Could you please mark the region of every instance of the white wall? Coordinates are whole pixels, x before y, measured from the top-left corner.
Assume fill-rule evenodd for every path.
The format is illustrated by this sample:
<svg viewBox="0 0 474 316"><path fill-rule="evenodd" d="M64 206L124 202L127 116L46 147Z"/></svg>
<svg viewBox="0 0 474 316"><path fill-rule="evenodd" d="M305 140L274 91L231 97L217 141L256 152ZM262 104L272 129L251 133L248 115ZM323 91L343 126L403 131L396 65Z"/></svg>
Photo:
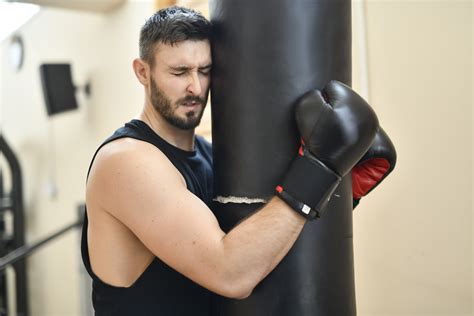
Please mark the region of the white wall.
<svg viewBox="0 0 474 316"><path fill-rule="evenodd" d="M396 170L382 185L361 203L354 215L355 256L358 315L471 315L472 309L472 179L472 3L468 1L368 1L366 11L367 17L371 102L377 112L382 125L391 137L398 151L398 162ZM358 88L356 63L354 76L356 89ZM358 34L354 35L354 44L358 43Z"/></svg>
<svg viewBox="0 0 474 316"><path fill-rule="evenodd" d="M2 43L0 52L1 90L0 99L3 114L2 129L19 157L23 170L27 225L27 240L32 241L76 219L76 204L84 200L84 188L86 172L92 155L99 143L115 129L137 113L143 102L141 90L134 77L131 67L131 60L138 55L138 32L144 21L154 10L149 0L127 4L120 9L108 15L90 14L57 9L44 9L28 23L18 31L24 38L26 55L23 69L18 73L11 72L5 57L6 41ZM29 269L30 309L33 315L77 315L81 313L79 286L79 272L82 268L78 242L80 234L76 231L51 244L28 259ZM62 114L56 117L47 118L38 69L42 62L68 62L72 64L74 81L78 84L84 84L87 79L92 79L92 97L88 100L80 95L81 106L79 110ZM56 198L50 196L47 189L52 181L53 176L58 189ZM55 151L51 151L51 139L55 145Z"/></svg>

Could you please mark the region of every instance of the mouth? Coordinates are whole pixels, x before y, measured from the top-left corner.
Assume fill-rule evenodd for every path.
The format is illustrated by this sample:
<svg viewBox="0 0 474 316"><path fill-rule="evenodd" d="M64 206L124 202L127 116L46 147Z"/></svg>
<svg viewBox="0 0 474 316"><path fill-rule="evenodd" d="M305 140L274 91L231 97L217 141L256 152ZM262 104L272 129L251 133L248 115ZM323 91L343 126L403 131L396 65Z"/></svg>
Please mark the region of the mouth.
<svg viewBox="0 0 474 316"><path fill-rule="evenodd" d="M193 109L197 108L202 105L200 102L196 101L192 100L194 101L186 101L181 103L180 105L185 107L189 109Z"/></svg>

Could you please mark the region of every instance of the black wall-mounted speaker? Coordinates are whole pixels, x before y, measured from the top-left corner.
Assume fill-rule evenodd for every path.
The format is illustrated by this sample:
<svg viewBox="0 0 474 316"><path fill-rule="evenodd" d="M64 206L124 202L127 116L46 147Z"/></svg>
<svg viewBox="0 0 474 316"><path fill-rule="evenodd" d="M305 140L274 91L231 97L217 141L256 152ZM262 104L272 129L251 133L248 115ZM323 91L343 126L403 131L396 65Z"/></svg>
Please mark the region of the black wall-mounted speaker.
<svg viewBox="0 0 474 316"><path fill-rule="evenodd" d="M44 97L48 115L50 116L71 110L77 109L78 107L77 101L75 95L75 87L72 81L71 68L71 64L40 64L40 72Z"/></svg>

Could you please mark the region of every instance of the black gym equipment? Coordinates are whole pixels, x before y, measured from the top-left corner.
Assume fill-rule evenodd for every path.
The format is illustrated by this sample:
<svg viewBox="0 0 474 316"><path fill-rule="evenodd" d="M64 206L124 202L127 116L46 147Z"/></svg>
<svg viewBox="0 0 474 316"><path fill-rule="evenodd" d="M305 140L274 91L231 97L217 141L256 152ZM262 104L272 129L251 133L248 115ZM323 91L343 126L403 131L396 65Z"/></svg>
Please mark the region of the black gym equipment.
<svg viewBox="0 0 474 316"><path fill-rule="evenodd" d="M1 132L0 133L0 157L4 157L8 166L7 176L11 183L9 192L6 192L4 182L4 170L0 169L0 315L5 315L9 312L19 315L25 316L29 314L28 310L27 265L24 259L44 245L56 239L71 230L82 226L83 215L85 210L84 205L80 205L78 209L78 220L64 227L40 240L30 244L25 244L25 224L23 204L23 193L22 174L19 160ZM40 75L47 113L50 116L77 109L78 105L75 94L76 90L82 89L88 97L92 91L88 82L83 86L74 86L72 78L71 65L66 63L47 63L39 65ZM10 294L8 290L9 286L5 271L8 266L14 267L14 286L16 294L16 310L12 311L8 304Z"/></svg>
<svg viewBox="0 0 474 316"><path fill-rule="evenodd" d="M32 243L24 245L10 252L5 256L0 258L0 274L9 266L25 258L30 255L34 252L39 248L45 245L61 236L65 233L75 228L80 228L82 225L82 220L78 220L64 227L42 239ZM85 205L79 205L79 218L83 217L85 210Z"/></svg>
<svg viewBox="0 0 474 316"><path fill-rule="evenodd" d="M14 152L4 137L0 132L0 152L5 158L9 168L11 181L11 188L10 192L4 192L3 173L1 171L0 186L0 256L4 256L14 249L24 246L25 240L25 225L23 203L23 189L21 168L18 160ZM28 315L27 286L26 265L25 261L19 261L12 265L15 272L15 281L17 314L19 315ZM5 274L0 274L0 315L6 315L8 310L7 281ZM9 218L13 221L12 230L7 229Z"/></svg>
<svg viewBox="0 0 474 316"><path fill-rule="evenodd" d="M299 144L299 136L296 129L293 108L296 100L309 90L316 88L321 89L331 80L337 80L351 86L351 0L320 0L304 1L282 0L210 0L210 11L213 28L212 52L213 56L212 107L215 174L216 215L222 228L227 232L237 223L263 205L260 201L270 200L277 185L296 154ZM276 316L311 315L332 316L337 315L356 316L352 230L352 186L350 175L343 178L331 199L323 216L317 221L308 222L294 246L282 261L254 290L251 296L241 301L215 296L212 301L213 315L238 316Z"/></svg>
<svg viewBox="0 0 474 316"><path fill-rule="evenodd" d="M25 224L23 204L23 197L22 174L20 165L17 157L1 132L0 134L0 155L4 157L7 163L9 176L11 183L9 192L6 193L3 176L3 170L0 169L0 315L5 315L9 312L19 316L25 316L29 315L28 304L27 272L25 259L41 247L49 243L73 229L81 227L86 205L82 204L78 205L78 220L39 240L30 244L25 244ZM8 305L9 297L10 279L6 278L5 269L10 265L14 270L13 286L15 290L16 304L16 310L13 311ZM7 225L10 221L14 225Z"/></svg>

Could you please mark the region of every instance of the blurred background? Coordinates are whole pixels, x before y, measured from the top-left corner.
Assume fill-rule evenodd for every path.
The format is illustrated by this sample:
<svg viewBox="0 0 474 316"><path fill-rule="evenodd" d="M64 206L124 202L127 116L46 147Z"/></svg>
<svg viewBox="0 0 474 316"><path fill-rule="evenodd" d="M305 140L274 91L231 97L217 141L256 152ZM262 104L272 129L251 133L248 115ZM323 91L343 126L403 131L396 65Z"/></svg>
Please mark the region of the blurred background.
<svg viewBox="0 0 474 316"><path fill-rule="evenodd" d="M384 129L390 136L398 152L397 167L381 186L364 199L354 213L354 243L357 308L360 316L407 315L473 315L473 260L472 205L474 172L472 166L473 150L473 24L474 4L468 0L353 0L353 88L366 98L374 108ZM0 0L0 132L16 155L22 168L25 242L31 243L77 220L77 209L84 201L86 172L92 156L99 144L117 128L139 113L143 104L143 91L132 71L132 60L138 56L138 35L143 22L159 8L174 4L196 8L208 17L208 3L204 0L89 0L39 0L8 2ZM28 304L31 315L91 315L90 282L80 259L80 230L73 229L26 259ZM49 116L43 95L40 64L63 63L71 65L72 81L78 88L76 92L77 109ZM10 294L0 299L11 316L16 307L14 288L15 271L8 267L0 281ZM12 216L5 207L0 215L1 233L12 233ZM12 176L5 162L0 162L4 185L0 186L0 192L8 192ZM211 123L208 108L198 133L211 139Z"/></svg>

